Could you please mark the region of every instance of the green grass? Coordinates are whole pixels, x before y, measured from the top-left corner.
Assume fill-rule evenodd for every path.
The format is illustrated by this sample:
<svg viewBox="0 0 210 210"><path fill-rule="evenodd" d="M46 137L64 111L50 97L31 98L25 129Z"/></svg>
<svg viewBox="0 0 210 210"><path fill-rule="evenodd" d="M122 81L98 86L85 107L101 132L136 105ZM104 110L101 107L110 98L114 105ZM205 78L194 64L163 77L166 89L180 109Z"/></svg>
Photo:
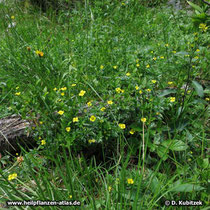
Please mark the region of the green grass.
<svg viewBox="0 0 210 210"><path fill-rule="evenodd" d="M5 151L1 151L0 166L0 203L10 200L79 200L82 206L71 208L91 209L174 209L173 205L169 207L164 205L165 200L202 200L203 206L196 209L206 208L209 202L208 191L208 156L209 78L208 68L210 59L209 48L209 33L193 26L192 21L185 11L175 12L163 5L153 8L144 7L137 1L128 1L123 4L116 1L103 0L92 3L86 0L84 5L77 3L71 11L61 11L56 15L51 9L45 13L36 10L29 4L19 3L15 7L13 1L8 1L7 5L0 4L0 49L0 118L18 113L23 119L33 120L35 124L29 131L37 144L32 149L22 148L17 155L13 153L8 156ZM17 178L8 181L8 176L17 172ZM50 209L61 209L70 207L51 206ZM17 156L25 158L21 163L17 163ZM8 28L13 22L17 23L14 27ZM86 91L83 96L79 96L82 90ZM73 122L74 117L78 117L78 122ZM49 209L49 207L40 207L40 209ZM25 206L20 207L16 209L25 209ZM183 206L179 209L187 209Z"/></svg>

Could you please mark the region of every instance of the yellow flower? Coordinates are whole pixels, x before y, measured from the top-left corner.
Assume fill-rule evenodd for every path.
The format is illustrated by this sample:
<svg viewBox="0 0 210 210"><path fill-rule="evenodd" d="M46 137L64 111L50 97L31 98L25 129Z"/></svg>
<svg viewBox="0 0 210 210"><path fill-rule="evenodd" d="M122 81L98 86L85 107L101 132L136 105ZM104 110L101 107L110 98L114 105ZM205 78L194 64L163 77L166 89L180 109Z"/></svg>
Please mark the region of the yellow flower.
<svg viewBox="0 0 210 210"><path fill-rule="evenodd" d="M46 143L46 141L45 140L41 140L41 145L45 145Z"/></svg>
<svg viewBox="0 0 210 210"><path fill-rule="evenodd" d="M200 49L197 49L196 52L200 52Z"/></svg>
<svg viewBox="0 0 210 210"><path fill-rule="evenodd" d="M43 122L42 121L39 122L42 126Z"/></svg>
<svg viewBox="0 0 210 210"><path fill-rule="evenodd" d="M161 59L164 59L164 56L160 56Z"/></svg>
<svg viewBox="0 0 210 210"><path fill-rule="evenodd" d="M18 96L22 93L20 92L16 92L15 95Z"/></svg>
<svg viewBox="0 0 210 210"><path fill-rule="evenodd" d="M191 90L188 90L187 93L190 94L191 92Z"/></svg>
<svg viewBox="0 0 210 210"><path fill-rule="evenodd" d="M87 92L83 90L81 90L79 94L79 96L82 96L80 97L85 96L83 95Z"/></svg>
<svg viewBox="0 0 210 210"><path fill-rule="evenodd" d="M63 91L68 90L66 89L68 88L64 87L60 89Z"/></svg>
<svg viewBox="0 0 210 210"><path fill-rule="evenodd" d="M175 97L170 97L170 102L175 102Z"/></svg>
<svg viewBox="0 0 210 210"><path fill-rule="evenodd" d="M144 124L146 122L146 118L141 118L141 120Z"/></svg>
<svg viewBox="0 0 210 210"><path fill-rule="evenodd" d="M111 105L114 103L110 100L111 101L107 101L108 104Z"/></svg>
<svg viewBox="0 0 210 210"><path fill-rule="evenodd" d="M120 93L121 92L121 88L117 88L115 89L117 93Z"/></svg>
<svg viewBox="0 0 210 210"><path fill-rule="evenodd" d="M156 60L158 58L154 57L153 60Z"/></svg>
<svg viewBox="0 0 210 210"><path fill-rule="evenodd" d="M157 81L155 80L151 80L151 81L154 85Z"/></svg>
<svg viewBox="0 0 210 210"><path fill-rule="evenodd" d="M142 94L143 93L142 90L139 90L139 93Z"/></svg>
<svg viewBox="0 0 210 210"><path fill-rule="evenodd" d="M59 115L63 115L64 113L65 112L61 110L57 112Z"/></svg>
<svg viewBox="0 0 210 210"><path fill-rule="evenodd" d="M103 64L102 66L101 64L100 69L103 70L104 68Z"/></svg>
<svg viewBox="0 0 210 210"><path fill-rule="evenodd" d="M90 143L95 143L97 141L94 139L88 140L89 143L92 144Z"/></svg>
<svg viewBox="0 0 210 210"><path fill-rule="evenodd" d="M63 92L62 91L61 96L64 96L66 94Z"/></svg>
<svg viewBox="0 0 210 210"><path fill-rule="evenodd" d="M134 131L136 130L132 129L128 132L132 135L136 132Z"/></svg>
<svg viewBox="0 0 210 210"><path fill-rule="evenodd" d="M114 69L118 69L117 68L116 64L115 66L113 66Z"/></svg>
<svg viewBox="0 0 210 210"><path fill-rule="evenodd" d="M17 86L16 89L17 91L19 88L19 86Z"/></svg>
<svg viewBox="0 0 210 210"><path fill-rule="evenodd" d="M107 108L103 107L99 110L104 111L105 111L105 109Z"/></svg>
<svg viewBox="0 0 210 210"><path fill-rule="evenodd" d="M66 127L66 131L69 132L70 132L71 128L70 127Z"/></svg>
<svg viewBox="0 0 210 210"><path fill-rule="evenodd" d="M170 44L165 44L165 47L168 47L169 45Z"/></svg>
<svg viewBox="0 0 210 210"><path fill-rule="evenodd" d="M12 173L14 174L10 174L8 177L8 181L10 181L16 178L17 177L17 173Z"/></svg>
<svg viewBox="0 0 210 210"><path fill-rule="evenodd" d="M126 125L124 124L119 124L119 126L121 129L125 129L126 127Z"/></svg>
<svg viewBox="0 0 210 210"><path fill-rule="evenodd" d="M120 4L123 6L125 6L125 3L123 2Z"/></svg>
<svg viewBox="0 0 210 210"><path fill-rule="evenodd" d="M127 178L127 183L130 184L134 184L134 180L130 178L128 180Z"/></svg>
<svg viewBox="0 0 210 210"><path fill-rule="evenodd" d="M210 98L205 98L206 101L210 101Z"/></svg>
<svg viewBox="0 0 210 210"><path fill-rule="evenodd" d="M169 80L168 85L172 85L173 83L174 82L170 81Z"/></svg>
<svg viewBox="0 0 210 210"><path fill-rule="evenodd" d="M138 63L137 62L136 67L139 67L141 65Z"/></svg>
<svg viewBox="0 0 210 210"><path fill-rule="evenodd" d="M78 122L78 120L79 122L78 117L74 117L73 120L73 122Z"/></svg>
<svg viewBox="0 0 210 210"><path fill-rule="evenodd" d="M53 90L56 91L57 91L57 90L56 86Z"/></svg>
<svg viewBox="0 0 210 210"><path fill-rule="evenodd" d="M109 193L110 191L111 193L112 188L110 185L108 188Z"/></svg>
<svg viewBox="0 0 210 210"><path fill-rule="evenodd" d="M69 198L72 199L72 195L69 195Z"/></svg>
<svg viewBox="0 0 210 210"><path fill-rule="evenodd" d="M90 121L94 122L96 119L96 118L93 114L90 118Z"/></svg>
<svg viewBox="0 0 210 210"><path fill-rule="evenodd" d="M70 85L73 87L77 85L75 84Z"/></svg>
<svg viewBox="0 0 210 210"><path fill-rule="evenodd" d="M138 90L139 88L139 86L135 86L135 89Z"/></svg>
<svg viewBox="0 0 210 210"><path fill-rule="evenodd" d="M38 56L43 57L44 55L44 53L42 51L36 50L36 52L35 52Z"/></svg>
<svg viewBox="0 0 210 210"><path fill-rule="evenodd" d="M151 92L151 89L146 89L147 92Z"/></svg>
<svg viewBox="0 0 210 210"><path fill-rule="evenodd" d="M90 100L87 104L88 107L92 106L92 104Z"/></svg>
<svg viewBox="0 0 210 210"><path fill-rule="evenodd" d="M149 68L150 67L149 63L147 66L146 64L146 68Z"/></svg>
<svg viewBox="0 0 210 210"><path fill-rule="evenodd" d="M160 115L160 112L156 112L156 115Z"/></svg>
<svg viewBox="0 0 210 210"><path fill-rule="evenodd" d="M197 56L195 56L194 59L199 59L199 57Z"/></svg>
<svg viewBox="0 0 210 210"><path fill-rule="evenodd" d="M208 28L206 25L207 24L201 23L199 26L200 29L204 32L206 32Z"/></svg>
<svg viewBox="0 0 210 210"><path fill-rule="evenodd" d="M11 19L15 19L15 16L11 16Z"/></svg>
<svg viewBox="0 0 210 210"><path fill-rule="evenodd" d="M176 54L176 51L172 51L172 53Z"/></svg>
<svg viewBox="0 0 210 210"><path fill-rule="evenodd" d="M155 51L151 51L151 54L155 53L153 52Z"/></svg>
<svg viewBox="0 0 210 210"><path fill-rule="evenodd" d="M126 76L130 77L128 76L132 75L128 72L127 74L126 72Z"/></svg>

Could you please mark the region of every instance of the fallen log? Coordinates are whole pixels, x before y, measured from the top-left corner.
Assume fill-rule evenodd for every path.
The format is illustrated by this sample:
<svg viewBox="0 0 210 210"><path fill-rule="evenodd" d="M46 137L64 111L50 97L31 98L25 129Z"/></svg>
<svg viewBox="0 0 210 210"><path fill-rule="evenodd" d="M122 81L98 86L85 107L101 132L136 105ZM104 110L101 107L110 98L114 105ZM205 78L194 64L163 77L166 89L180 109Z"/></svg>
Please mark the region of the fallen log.
<svg viewBox="0 0 210 210"><path fill-rule="evenodd" d="M32 123L26 120L21 119L21 117L17 115L14 115L10 116L0 119L0 152L7 151L17 151L18 145L21 141L21 139L25 141L29 140L30 136L29 133L26 133L26 129L31 127L32 125Z"/></svg>

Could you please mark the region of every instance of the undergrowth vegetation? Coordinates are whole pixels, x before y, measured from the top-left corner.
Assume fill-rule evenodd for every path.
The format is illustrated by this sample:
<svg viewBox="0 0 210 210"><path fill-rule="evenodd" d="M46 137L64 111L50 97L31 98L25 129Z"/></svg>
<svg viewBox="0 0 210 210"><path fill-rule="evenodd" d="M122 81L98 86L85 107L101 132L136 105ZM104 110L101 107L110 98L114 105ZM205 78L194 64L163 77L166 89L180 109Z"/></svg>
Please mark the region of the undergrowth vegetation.
<svg viewBox="0 0 210 210"><path fill-rule="evenodd" d="M0 118L16 114L27 120L32 121L34 125L26 131L35 142L32 149L22 148L11 154L0 150L0 203L10 200L76 200L81 202L81 209L166 209L165 200L201 200L203 209L208 206L209 201L207 188L209 163L208 159L209 75L209 28L206 22L194 26L186 10L175 11L163 5L149 8L136 1L116 1L104 0L91 2L76 2L71 10L59 11L48 10L44 13L36 10L28 1L15 3L9 0L6 5L0 2ZM61 209L70 207L46 206L39 209Z"/></svg>

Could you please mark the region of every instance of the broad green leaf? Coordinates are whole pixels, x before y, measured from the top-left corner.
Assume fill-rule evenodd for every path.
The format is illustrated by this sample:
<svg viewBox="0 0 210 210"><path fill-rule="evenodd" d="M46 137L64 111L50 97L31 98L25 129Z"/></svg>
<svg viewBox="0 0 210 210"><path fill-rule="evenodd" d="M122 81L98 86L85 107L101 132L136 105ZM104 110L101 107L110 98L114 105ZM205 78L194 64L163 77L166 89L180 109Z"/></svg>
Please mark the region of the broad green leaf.
<svg viewBox="0 0 210 210"><path fill-rule="evenodd" d="M161 144L165 147L168 148L173 151L181 151L186 150L188 146L182 141L180 140L168 140L166 141L165 141Z"/></svg>
<svg viewBox="0 0 210 210"><path fill-rule="evenodd" d="M207 158L203 159L202 167L204 168L208 168L209 166L209 160L210 159Z"/></svg>
<svg viewBox="0 0 210 210"><path fill-rule="evenodd" d="M199 185L192 184L188 183L190 184L181 184L179 185L174 187L171 191L174 192L188 192L197 191L204 190L205 188Z"/></svg>
<svg viewBox="0 0 210 210"><path fill-rule="evenodd" d="M163 97L173 93L176 93L176 90L172 89L167 89L163 91L157 96L159 97Z"/></svg>
<svg viewBox="0 0 210 210"><path fill-rule="evenodd" d="M196 81L192 81L192 85L194 88L196 92L200 97L204 97L204 91L202 86Z"/></svg>
<svg viewBox="0 0 210 210"><path fill-rule="evenodd" d="M197 10L195 10L196 15L200 15L201 13Z"/></svg>
<svg viewBox="0 0 210 210"><path fill-rule="evenodd" d="M176 130L181 131L190 123L187 121L181 121L183 122L179 122L176 128Z"/></svg>
<svg viewBox="0 0 210 210"><path fill-rule="evenodd" d="M152 170L150 174L152 177L150 188L154 194L156 191L158 191L159 187L160 187L160 183L157 177L155 176L153 171Z"/></svg>
<svg viewBox="0 0 210 210"><path fill-rule="evenodd" d="M198 165L200 165L198 166L202 165L203 161L204 160L200 158L196 158L198 159L196 160Z"/></svg>
<svg viewBox="0 0 210 210"><path fill-rule="evenodd" d="M191 6L191 7L200 12L203 13L203 9L197 5L189 1L186 2Z"/></svg>
<svg viewBox="0 0 210 210"><path fill-rule="evenodd" d="M164 161L168 159L168 154L167 154L169 151L170 150L162 146L158 146L157 148L157 152L158 156L164 160Z"/></svg>
<svg viewBox="0 0 210 210"><path fill-rule="evenodd" d="M149 141L148 143L148 147L149 147L151 152L154 152L157 146Z"/></svg>

